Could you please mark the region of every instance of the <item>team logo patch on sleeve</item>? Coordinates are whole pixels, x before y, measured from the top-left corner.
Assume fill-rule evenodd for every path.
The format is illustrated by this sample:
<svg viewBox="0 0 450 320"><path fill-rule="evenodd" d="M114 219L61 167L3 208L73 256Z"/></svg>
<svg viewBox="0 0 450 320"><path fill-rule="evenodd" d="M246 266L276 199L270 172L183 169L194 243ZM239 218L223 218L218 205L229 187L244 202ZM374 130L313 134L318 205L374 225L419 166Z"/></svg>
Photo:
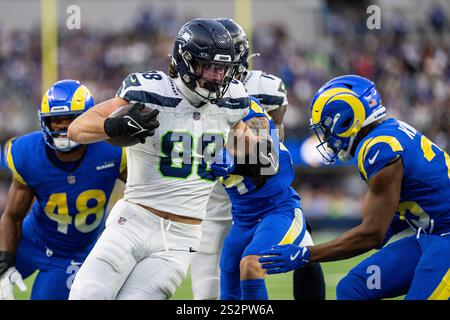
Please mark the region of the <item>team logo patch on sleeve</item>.
<svg viewBox="0 0 450 320"><path fill-rule="evenodd" d="M281 81L279 86L278 91L283 93L286 94L287 92L285 85L283 81Z"/></svg>
<svg viewBox="0 0 450 320"><path fill-rule="evenodd" d="M126 89L131 86L141 86L141 84L139 80L138 79L136 74L132 74L126 78L124 82L124 86L123 90Z"/></svg>

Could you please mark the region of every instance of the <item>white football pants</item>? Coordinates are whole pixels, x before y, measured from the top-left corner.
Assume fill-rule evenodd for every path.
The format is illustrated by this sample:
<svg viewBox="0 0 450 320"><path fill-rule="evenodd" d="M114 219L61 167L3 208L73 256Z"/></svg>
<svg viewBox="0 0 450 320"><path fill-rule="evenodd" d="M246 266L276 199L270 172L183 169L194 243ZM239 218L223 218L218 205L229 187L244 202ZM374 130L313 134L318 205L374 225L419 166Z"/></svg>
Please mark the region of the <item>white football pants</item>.
<svg viewBox="0 0 450 320"><path fill-rule="evenodd" d="M218 221L203 220L201 225L202 227L202 239L199 248L199 252L195 254L194 258L191 265L191 276L193 296L194 300L215 300L219 299L220 287L220 258L224 240L228 234L232 224L231 219Z"/></svg>
<svg viewBox="0 0 450 320"><path fill-rule="evenodd" d="M217 183L210 195L206 209L206 216L201 225L202 231L202 237L198 252L194 257L191 266L191 277L193 297L196 300L215 300L219 299L220 287L219 278L220 280L220 258L224 240L228 234L232 226L231 205L228 195L221 183Z"/></svg>
<svg viewBox="0 0 450 320"><path fill-rule="evenodd" d="M92 250L78 272L71 289L69 299L73 300L82 299L94 300L109 299L134 299L138 300L149 299L156 300L169 299L184 279L194 254L192 251L197 250L201 236L201 225L193 225L165 220L151 213L142 207L124 200L119 200L112 210L106 222L106 227Z"/></svg>

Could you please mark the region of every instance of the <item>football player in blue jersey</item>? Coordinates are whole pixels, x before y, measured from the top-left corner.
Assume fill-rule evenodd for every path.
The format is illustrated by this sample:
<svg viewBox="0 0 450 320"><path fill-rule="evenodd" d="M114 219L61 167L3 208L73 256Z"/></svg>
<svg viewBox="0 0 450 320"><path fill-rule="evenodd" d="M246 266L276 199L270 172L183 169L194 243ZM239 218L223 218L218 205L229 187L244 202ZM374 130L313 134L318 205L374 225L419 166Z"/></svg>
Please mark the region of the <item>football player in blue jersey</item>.
<svg viewBox="0 0 450 320"><path fill-rule="evenodd" d="M278 138L274 123L270 117L258 103L256 99L252 99L250 111L242 120L255 131L255 135L263 135L270 132L271 140L267 152L267 161L253 162L249 159L241 159L231 155L225 149L211 166L212 172L221 177L221 182L224 186L232 203L232 210L233 224L229 233L224 242L220 264L221 273L220 280L220 300L268 300L268 294L265 282L266 273L258 261L258 253L265 248L267 249L276 244L291 244L312 245L312 240L306 229L306 225L300 203L300 197L290 185L294 176L293 164L289 153L282 143L278 143Z"/></svg>
<svg viewBox="0 0 450 320"><path fill-rule="evenodd" d="M213 190L208 201L206 218L202 221L202 240L197 253L194 258L191 267L192 288L194 299L218 299L220 292L220 257L224 241L232 226L231 201L222 185L218 183ZM232 37L237 55L237 62L235 77L244 84L245 88L249 95L255 98L268 114L278 130L279 141L283 141L284 134L283 123L283 118L288 105L287 95L283 81L274 75L267 74L260 70L250 70L248 62L250 49L247 35L240 25L230 18L218 18L217 20L225 27ZM325 283L323 273L319 263L314 263L305 268L297 270L293 273L293 295L296 300L325 300ZM253 205L252 200L247 194L243 199L249 199L249 206ZM311 230L307 224L306 236L310 237Z"/></svg>
<svg viewBox="0 0 450 320"><path fill-rule="evenodd" d="M293 245L279 246L260 252L264 256L260 260L269 274L285 272L305 266L312 262L342 260L361 254L375 248L382 249L355 266L339 283L336 290L338 299L364 300L389 298L406 294L406 299L437 299L448 300L450 296L450 158L448 154L411 126L393 118L385 119L386 110L372 81L352 74L333 79L320 88L313 99L311 110L312 116L311 125L320 140L318 148L326 162L333 163L337 158L346 161L355 156L362 179L369 184L361 212L362 220L361 224L332 241L316 246L301 246ZM415 231L415 235L404 237L385 246L390 237L409 227Z"/></svg>
<svg viewBox="0 0 450 320"><path fill-rule="evenodd" d="M104 225L106 207L117 178L126 181L126 155L122 148L114 147L104 142L88 145L82 145L68 139L67 129L71 121L94 105L93 97L87 87L74 80L63 80L57 82L44 94L39 114L42 132L33 132L8 142L7 147L7 163L13 175L5 210L0 220L0 299L13 299L13 285L16 284L22 291L27 290L22 280L39 270L31 292L31 299L67 299L73 278L96 241ZM28 215L26 215L35 197L36 200Z"/></svg>

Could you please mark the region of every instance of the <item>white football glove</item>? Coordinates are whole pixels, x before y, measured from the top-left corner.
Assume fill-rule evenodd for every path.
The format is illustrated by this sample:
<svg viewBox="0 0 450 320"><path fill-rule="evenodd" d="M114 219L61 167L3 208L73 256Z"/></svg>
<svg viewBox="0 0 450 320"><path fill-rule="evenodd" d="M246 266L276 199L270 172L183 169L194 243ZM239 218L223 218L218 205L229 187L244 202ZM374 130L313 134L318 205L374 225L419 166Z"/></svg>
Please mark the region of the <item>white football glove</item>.
<svg viewBox="0 0 450 320"><path fill-rule="evenodd" d="M10 267L0 278L0 300L14 300L13 285L16 284L20 291L25 292L27 289L27 287L23 281L21 274L17 271L15 267Z"/></svg>

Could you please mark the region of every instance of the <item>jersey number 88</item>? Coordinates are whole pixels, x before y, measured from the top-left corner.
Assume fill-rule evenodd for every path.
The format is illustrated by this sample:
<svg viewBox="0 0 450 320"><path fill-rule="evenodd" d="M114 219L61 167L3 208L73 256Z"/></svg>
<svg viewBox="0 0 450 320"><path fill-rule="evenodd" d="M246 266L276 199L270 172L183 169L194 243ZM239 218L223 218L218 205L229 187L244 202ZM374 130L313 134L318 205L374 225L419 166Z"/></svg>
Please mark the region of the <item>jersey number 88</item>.
<svg viewBox="0 0 450 320"><path fill-rule="evenodd" d="M197 141L189 132L178 132L168 131L161 137L161 148L162 156L159 164L159 168L162 175L166 177L185 179L189 177L197 167L197 174L203 179L211 181L215 181L216 177L212 173L209 168L217 149L222 148L224 144L224 139L222 134L212 133L204 133ZM199 158L202 160L195 160Z"/></svg>

